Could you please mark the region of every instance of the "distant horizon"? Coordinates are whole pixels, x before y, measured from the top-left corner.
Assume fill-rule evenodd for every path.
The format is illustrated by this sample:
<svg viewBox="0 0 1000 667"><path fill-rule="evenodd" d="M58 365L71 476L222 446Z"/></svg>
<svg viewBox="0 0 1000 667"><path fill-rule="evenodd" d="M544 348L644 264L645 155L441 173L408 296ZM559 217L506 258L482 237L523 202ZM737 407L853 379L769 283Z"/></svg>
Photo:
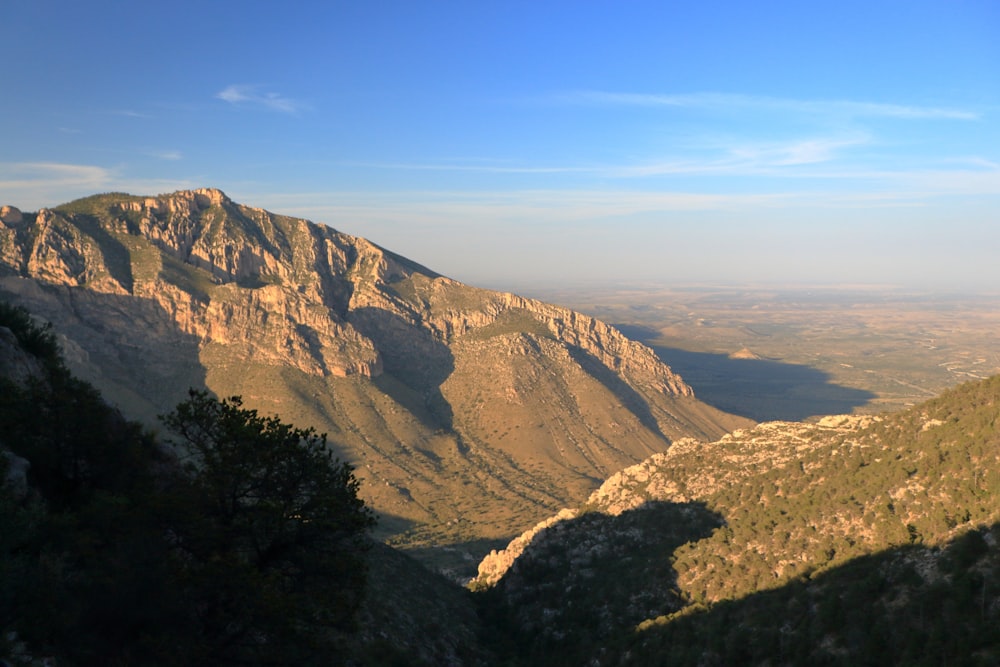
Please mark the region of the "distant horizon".
<svg viewBox="0 0 1000 667"><path fill-rule="evenodd" d="M449 274L420 259L399 251L390 244L384 244L347 229L330 225L320 220L302 216L314 223L332 227L343 233L364 238L389 251L407 258L441 275L471 286L500 291L544 293L562 291L582 293L604 293L620 290L670 290L681 291L726 290L810 291L892 293L909 295L989 297L1000 296L1000 283L993 285L941 284L936 275L934 284L875 281L816 280L812 281L713 278L709 277L672 279L666 278L643 278L625 274L601 278L569 277L564 278L528 279L516 276L506 276L476 280ZM42 209L52 209L86 197L114 194L142 197L159 197L186 190L215 189L208 186L197 186L168 192L150 193L111 191L97 192L54 204L26 207L8 201L0 201L0 206L14 206L24 213L36 213ZM274 214L290 215L284 211L270 209L240 200L223 191L237 204L265 209Z"/></svg>
<svg viewBox="0 0 1000 667"><path fill-rule="evenodd" d="M6 103L0 110L0 203L32 210L111 190L144 196L202 187L220 188L236 202L322 223L376 243L457 280L478 285L647 281L883 284L942 291L1000 288L1000 7L990 0L742 4L586 3L423 4L398 2L346 5L308 1L280 7L260 1L133 5L40 0L0 6L9 63L0 72Z"/></svg>

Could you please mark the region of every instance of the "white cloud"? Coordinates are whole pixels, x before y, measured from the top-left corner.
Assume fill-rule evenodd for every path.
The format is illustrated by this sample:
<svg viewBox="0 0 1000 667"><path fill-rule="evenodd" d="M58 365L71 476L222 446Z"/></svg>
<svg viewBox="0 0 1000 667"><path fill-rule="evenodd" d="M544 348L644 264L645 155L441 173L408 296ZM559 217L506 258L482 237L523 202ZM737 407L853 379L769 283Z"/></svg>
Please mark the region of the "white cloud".
<svg viewBox="0 0 1000 667"><path fill-rule="evenodd" d="M771 209L785 206L799 195L775 194L750 195L610 190L518 190L514 191L432 191L384 193L359 193L345 192L235 195L236 200L288 215L299 216L326 223L349 233L362 233L358 228L368 223L389 224L405 227L415 224L435 228L468 228L471 220L479 227L497 224L520 224L537 225L541 219L547 224L572 224L583 221L650 213L713 211L740 211L763 208Z"/></svg>
<svg viewBox="0 0 1000 667"><path fill-rule="evenodd" d="M842 149L863 145L869 142L867 135L857 133L846 136L816 137L785 142L724 144L707 146L715 155L696 158L670 158L629 164L545 165L488 164L461 162L448 163L442 162L358 162L342 163L346 166L407 171L445 171L469 173L508 174L573 174L603 178L636 178L671 175L716 174L759 174L767 170L826 162L835 159Z"/></svg>
<svg viewBox="0 0 1000 667"><path fill-rule="evenodd" d="M474 172L503 174L538 174L599 172L604 168L598 167L576 166L533 166L509 164L468 164L468 161L451 163L445 162L369 162L354 161L339 163L345 166L349 166L391 170Z"/></svg>
<svg viewBox="0 0 1000 667"><path fill-rule="evenodd" d="M784 181L775 182L769 191L752 194L736 192L703 192L674 190L585 188L458 191L334 192L306 192L281 194L256 192L230 193L236 200L278 212L324 222L349 233L365 234L367 225L387 226L400 230L414 225L435 229L512 224L568 224L638 215L653 216L702 212L719 212L740 217L778 211L855 210L940 206L956 195L987 202L1000 195L1000 168L987 162L970 168L910 170L818 170L814 172L794 172L793 176L813 179L817 187L804 189ZM803 144L763 150L764 155L745 156L747 165L800 161L809 165L836 146ZM657 165L646 168L661 170L691 171L691 165ZM719 163L718 170L738 168L733 164Z"/></svg>
<svg viewBox="0 0 1000 667"><path fill-rule="evenodd" d="M25 211L54 206L79 198L103 192L115 191L136 194L156 194L203 186L183 180L137 179L124 177L115 170L93 165L38 162L0 163L0 191L3 199L0 204L13 205Z"/></svg>
<svg viewBox="0 0 1000 667"><path fill-rule="evenodd" d="M823 137L798 140L786 142L731 147L730 152L739 167L747 168L760 167L779 167L805 165L831 161L837 157L840 150L868 143L868 137L859 134L854 136L838 137Z"/></svg>
<svg viewBox="0 0 1000 667"><path fill-rule="evenodd" d="M855 117L886 117L910 119L976 120L980 117L980 113L961 109L842 100L804 100L766 96L717 93L669 94L621 93L603 91L578 91L549 96L552 101L571 104L589 104L619 106L647 106L697 108L720 111L753 109L778 112Z"/></svg>
<svg viewBox="0 0 1000 667"><path fill-rule="evenodd" d="M133 110L129 110L118 110L110 112L114 115L124 116L126 117L140 119L149 119L152 117L147 114L140 113Z"/></svg>
<svg viewBox="0 0 1000 667"><path fill-rule="evenodd" d="M234 84L227 87L215 95L216 98L234 105L248 105L264 107L270 110L284 113L295 114L302 110L306 109L306 105L298 101L274 92L260 92L260 86L252 85L242 85Z"/></svg>
<svg viewBox="0 0 1000 667"><path fill-rule="evenodd" d="M100 166L37 162L35 163L0 163L0 188L9 191L21 191L37 187L56 188L64 187L71 188L83 187L97 189L103 187L111 178L110 172Z"/></svg>

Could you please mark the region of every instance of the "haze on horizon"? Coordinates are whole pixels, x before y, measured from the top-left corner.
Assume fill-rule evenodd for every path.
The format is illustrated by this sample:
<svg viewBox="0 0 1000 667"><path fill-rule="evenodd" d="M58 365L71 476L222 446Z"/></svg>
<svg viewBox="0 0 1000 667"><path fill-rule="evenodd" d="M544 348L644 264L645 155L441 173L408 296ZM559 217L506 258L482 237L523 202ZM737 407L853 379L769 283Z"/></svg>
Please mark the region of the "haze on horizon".
<svg viewBox="0 0 1000 667"><path fill-rule="evenodd" d="M962 2L712 3L436 3L212 2L135 3L38 0L0 6L6 64L0 68L0 202L31 211L107 190L155 194L196 187L217 187L241 203L320 222L368 239L464 282L491 287L642 282L874 283L925 288L998 290L1000 274L1000 5L988 0Z"/></svg>

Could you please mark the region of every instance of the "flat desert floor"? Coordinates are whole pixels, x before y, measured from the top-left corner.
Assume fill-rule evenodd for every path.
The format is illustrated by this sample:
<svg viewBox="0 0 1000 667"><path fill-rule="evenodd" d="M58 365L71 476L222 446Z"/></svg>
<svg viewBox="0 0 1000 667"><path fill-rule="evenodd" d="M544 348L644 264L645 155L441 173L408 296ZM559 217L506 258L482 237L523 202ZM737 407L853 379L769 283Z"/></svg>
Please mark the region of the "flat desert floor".
<svg viewBox="0 0 1000 667"><path fill-rule="evenodd" d="M625 334L650 346L693 387L698 397L722 409L758 420L808 420L831 414L870 414L901 409L932 397L961 382L1000 374L1000 294L934 294L875 287L772 288L694 286L535 290L526 295L570 307L618 326Z"/></svg>

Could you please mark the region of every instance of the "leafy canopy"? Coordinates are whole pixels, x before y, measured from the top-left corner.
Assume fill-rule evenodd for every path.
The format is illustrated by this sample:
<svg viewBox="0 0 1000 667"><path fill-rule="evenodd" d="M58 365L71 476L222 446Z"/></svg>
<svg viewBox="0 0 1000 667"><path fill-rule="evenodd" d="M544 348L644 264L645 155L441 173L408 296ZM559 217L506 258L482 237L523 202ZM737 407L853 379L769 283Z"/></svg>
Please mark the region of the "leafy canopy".
<svg viewBox="0 0 1000 667"><path fill-rule="evenodd" d="M358 483L350 466L333 457L323 434L294 427L244 408L239 397L216 400L204 391L191 390L189 399L162 420L182 440L178 443L188 454L189 483L178 496L177 546L183 579L192 583L200 603L193 605L210 660L236 661L273 658L305 660L336 643L336 633L350 629L362 595L365 578L366 531L375 520L357 495Z"/></svg>

